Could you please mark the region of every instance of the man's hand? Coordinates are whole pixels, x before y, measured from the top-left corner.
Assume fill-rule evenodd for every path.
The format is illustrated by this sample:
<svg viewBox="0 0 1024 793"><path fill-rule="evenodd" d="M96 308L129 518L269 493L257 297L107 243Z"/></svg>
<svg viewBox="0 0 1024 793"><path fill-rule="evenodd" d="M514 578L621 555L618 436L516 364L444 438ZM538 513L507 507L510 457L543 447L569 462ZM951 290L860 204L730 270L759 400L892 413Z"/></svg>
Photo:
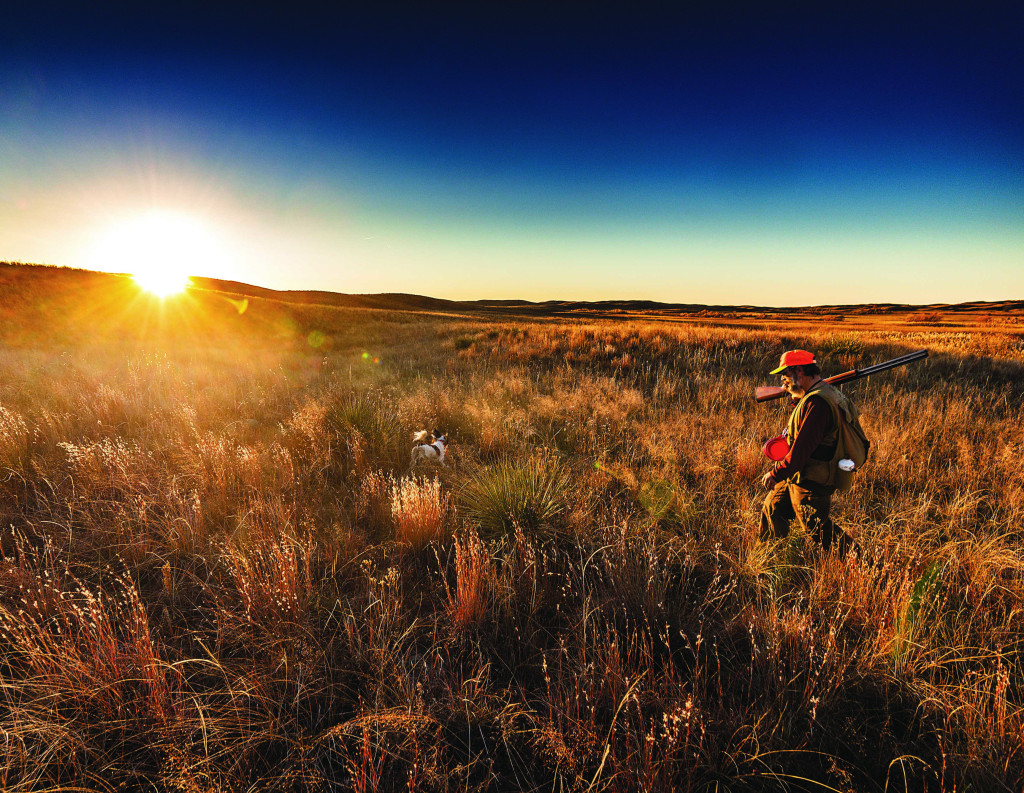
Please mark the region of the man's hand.
<svg viewBox="0 0 1024 793"><path fill-rule="evenodd" d="M776 486L777 482L774 476L772 471L768 471L761 479L761 483L764 488L770 490Z"/></svg>

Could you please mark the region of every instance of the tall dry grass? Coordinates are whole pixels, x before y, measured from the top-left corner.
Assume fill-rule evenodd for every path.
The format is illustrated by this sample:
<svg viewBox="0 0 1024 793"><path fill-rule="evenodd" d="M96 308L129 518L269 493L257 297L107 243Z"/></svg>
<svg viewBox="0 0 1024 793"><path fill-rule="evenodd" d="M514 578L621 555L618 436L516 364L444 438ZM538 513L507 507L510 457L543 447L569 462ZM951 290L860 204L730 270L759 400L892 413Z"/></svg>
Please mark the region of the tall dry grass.
<svg viewBox="0 0 1024 793"><path fill-rule="evenodd" d="M1024 784L1021 631L1024 602L1021 354L1002 327L962 338L941 328L902 334L891 325L782 332L664 322L445 317L255 303L239 329L237 312L204 318L202 335L164 330L120 343L66 334L36 338L23 326L0 354L0 725L0 784L4 789L545 790L1019 790ZM785 406L753 404L751 395L783 348L819 348L834 371L928 345L929 361L850 386L874 445L872 460L834 510L865 551L862 559L825 557L800 534L767 544L756 537L760 443L783 425ZM425 426L444 428L453 444L448 466L408 472L408 434ZM330 341L312 360L306 339L314 328Z"/></svg>
<svg viewBox="0 0 1024 793"><path fill-rule="evenodd" d="M442 491L440 480L436 478L429 478L412 476L401 480L393 486L391 500L396 539L415 550L419 550L432 542L443 540L450 528L447 518L451 499L450 493Z"/></svg>

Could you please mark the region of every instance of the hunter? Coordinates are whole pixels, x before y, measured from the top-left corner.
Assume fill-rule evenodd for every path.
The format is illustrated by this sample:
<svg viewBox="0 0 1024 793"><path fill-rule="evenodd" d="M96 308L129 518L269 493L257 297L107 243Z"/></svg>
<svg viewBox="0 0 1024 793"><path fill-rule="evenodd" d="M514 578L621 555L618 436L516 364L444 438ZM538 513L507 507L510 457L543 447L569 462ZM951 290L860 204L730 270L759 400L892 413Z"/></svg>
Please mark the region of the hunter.
<svg viewBox="0 0 1024 793"><path fill-rule="evenodd" d="M771 374L780 374L783 387L791 397L794 408L787 425L789 452L762 477L762 485L770 491L763 504L759 529L761 538L781 538L788 534L791 521L796 518L804 530L827 551L836 550L842 555L857 547L852 537L833 523L830 514L832 496L838 487L849 486L837 462L844 456L842 423L847 422L863 437L857 410L846 396L824 380L813 353L803 350L790 350L781 355L780 364Z"/></svg>

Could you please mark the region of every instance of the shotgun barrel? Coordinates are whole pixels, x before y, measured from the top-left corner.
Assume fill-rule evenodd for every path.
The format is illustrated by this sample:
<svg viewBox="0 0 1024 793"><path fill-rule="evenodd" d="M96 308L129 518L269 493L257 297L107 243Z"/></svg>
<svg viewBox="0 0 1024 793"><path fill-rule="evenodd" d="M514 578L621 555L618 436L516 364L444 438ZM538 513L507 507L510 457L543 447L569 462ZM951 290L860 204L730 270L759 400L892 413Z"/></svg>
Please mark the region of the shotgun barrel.
<svg viewBox="0 0 1024 793"><path fill-rule="evenodd" d="M927 350L922 349L890 360L860 369L856 369L825 378L825 382L835 385L853 381L880 372L908 364L914 361L926 358L928 354ZM788 393L785 389L779 386L761 386L756 389L755 401L760 403L783 397Z"/></svg>

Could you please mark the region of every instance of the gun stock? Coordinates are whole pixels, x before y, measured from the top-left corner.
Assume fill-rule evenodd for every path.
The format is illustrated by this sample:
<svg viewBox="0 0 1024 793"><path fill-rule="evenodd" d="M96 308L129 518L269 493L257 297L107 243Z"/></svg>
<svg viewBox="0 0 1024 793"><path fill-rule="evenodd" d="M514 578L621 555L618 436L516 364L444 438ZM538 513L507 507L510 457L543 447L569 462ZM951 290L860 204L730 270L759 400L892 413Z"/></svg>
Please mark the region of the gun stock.
<svg viewBox="0 0 1024 793"><path fill-rule="evenodd" d="M825 383L836 384L853 381L872 374L901 366L927 357L927 350L919 350L891 360L860 369L851 370L825 379ZM788 392L780 386L761 386L756 389L755 400L759 403L773 400L786 396Z"/></svg>
<svg viewBox="0 0 1024 793"><path fill-rule="evenodd" d="M788 393L784 388L777 386L759 386L756 390L756 394L755 398L757 403L769 401L783 397Z"/></svg>

